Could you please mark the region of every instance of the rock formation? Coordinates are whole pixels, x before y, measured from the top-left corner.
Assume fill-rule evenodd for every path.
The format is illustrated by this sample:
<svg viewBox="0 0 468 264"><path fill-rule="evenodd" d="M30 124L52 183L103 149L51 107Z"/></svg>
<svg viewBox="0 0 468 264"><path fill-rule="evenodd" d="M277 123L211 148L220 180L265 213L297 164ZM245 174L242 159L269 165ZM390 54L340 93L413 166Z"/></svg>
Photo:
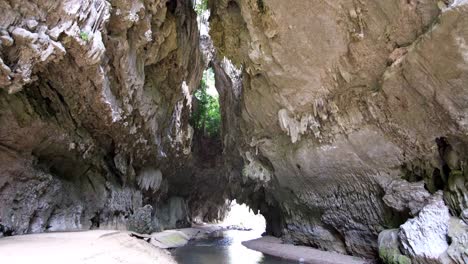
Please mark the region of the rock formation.
<svg viewBox="0 0 468 264"><path fill-rule="evenodd" d="M49 231L106 228L142 230L146 232L189 225L192 220L212 221L223 217L227 208L226 200L235 199L262 213L267 221L267 232L291 243L370 258L380 257L387 263L467 263L468 181L468 1L462 0L358 0L321 1L317 0L209 0L209 36L204 33L200 37L192 0L118 0L16 1L0 0L0 208L0 236ZM213 68L220 98L222 122L220 139L202 139L189 125L193 92L198 88L203 69Z"/></svg>
<svg viewBox="0 0 468 264"><path fill-rule="evenodd" d="M190 150L192 132L187 122L190 111L191 93L197 86L201 77L202 60L198 45L199 37L195 14L189 1L106 1L102 0L68 1L25 1L0 1L1 56L0 93L0 195L1 199L0 222L4 234L97 228L125 228L128 218L146 203L158 207L160 198L167 196L167 182L165 173L182 164Z"/></svg>
<svg viewBox="0 0 468 264"><path fill-rule="evenodd" d="M226 56L242 69L243 91L238 119L241 136L236 136L238 150L243 159L243 178L261 182L266 203L278 211L281 235L290 242L368 257L377 255L377 235L385 229L397 228L411 217L425 222L420 210L437 190L443 190L445 203L454 217L464 217L466 209L466 162L468 98L468 66L466 43L468 36L468 3L464 1L331 1L313 1L247 0L225 1L211 1L211 35L219 56ZM416 263L422 263L424 257L407 251L408 256ZM448 228L438 231L444 241ZM423 236L418 243L428 242L429 236Z"/></svg>

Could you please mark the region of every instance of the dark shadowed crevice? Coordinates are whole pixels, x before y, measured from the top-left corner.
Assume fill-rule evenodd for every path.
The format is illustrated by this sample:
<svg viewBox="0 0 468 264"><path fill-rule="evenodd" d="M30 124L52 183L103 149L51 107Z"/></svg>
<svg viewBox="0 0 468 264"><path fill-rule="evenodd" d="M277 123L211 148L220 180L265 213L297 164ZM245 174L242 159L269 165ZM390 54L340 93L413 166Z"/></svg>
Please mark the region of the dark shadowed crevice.
<svg viewBox="0 0 468 264"><path fill-rule="evenodd" d="M178 0L170 0L166 2L166 4L167 8L170 13L175 14L176 8L177 10Z"/></svg>

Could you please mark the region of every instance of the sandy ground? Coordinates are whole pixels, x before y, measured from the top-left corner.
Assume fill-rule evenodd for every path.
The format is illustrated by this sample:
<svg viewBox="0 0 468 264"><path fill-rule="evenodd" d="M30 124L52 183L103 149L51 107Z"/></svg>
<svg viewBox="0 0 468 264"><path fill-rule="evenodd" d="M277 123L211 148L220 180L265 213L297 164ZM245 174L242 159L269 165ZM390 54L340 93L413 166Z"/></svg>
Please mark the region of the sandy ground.
<svg viewBox="0 0 468 264"><path fill-rule="evenodd" d="M299 263L320 264L362 264L373 263L372 261L331 252L322 251L308 247L291 245L289 244L282 244L281 239L266 236L258 239L243 242L242 244L248 248L267 254L295 261L299 261Z"/></svg>
<svg viewBox="0 0 468 264"><path fill-rule="evenodd" d="M226 227L215 225L194 225L194 227L175 230L169 230L149 235L140 235L144 240L130 236L131 232L96 230L92 231L45 233L0 238L0 264L29 264L33 263L62 264L105 264L109 263L138 264L154 263L161 264L172 264L176 262L168 251L160 248L171 248L183 246L190 240L215 236L217 232L222 232Z"/></svg>
<svg viewBox="0 0 468 264"><path fill-rule="evenodd" d="M175 264L176 262L168 252L158 248L142 240L130 236L128 232L108 231L86 231L82 232L48 233L8 237L0 239L0 263L17 264L29 264L33 263L46 264L105 264L109 263L140 264L153 263L164 264Z"/></svg>
<svg viewBox="0 0 468 264"><path fill-rule="evenodd" d="M206 225L183 229L167 231L148 235L152 240L150 244L144 240L130 236L130 232L97 230L93 231L54 233L46 233L0 238L0 263L17 264L45 263L50 264L112 264L116 263L131 264L177 264L168 251L158 248L161 243L165 245L179 244L176 246L183 246L188 240L204 238L215 235L217 231L221 231L225 228L214 225ZM264 237L257 239L241 243L246 247L267 254L303 263L322 264L365 264L373 262L362 259L330 252L322 251L307 247L282 244L280 239L272 237Z"/></svg>

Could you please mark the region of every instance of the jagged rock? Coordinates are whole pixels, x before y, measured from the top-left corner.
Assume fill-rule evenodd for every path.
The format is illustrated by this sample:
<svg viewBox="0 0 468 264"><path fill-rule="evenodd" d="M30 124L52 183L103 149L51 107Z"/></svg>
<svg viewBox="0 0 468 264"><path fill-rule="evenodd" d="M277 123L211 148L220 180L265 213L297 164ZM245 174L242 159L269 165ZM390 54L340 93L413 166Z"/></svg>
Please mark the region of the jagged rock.
<svg viewBox="0 0 468 264"><path fill-rule="evenodd" d="M235 115L231 116L226 138L236 134L236 150L244 160L239 168L257 161L272 173L267 185L262 177L248 179L236 191L251 185L263 192L263 213L267 215L267 208L275 208L278 214L275 220L283 234L293 242L336 250L340 240L349 254L376 258L378 234L384 229L397 228L408 214L417 215L429 195L424 186L433 192L445 188L447 172L466 161L466 149L468 91L463 83L468 82L466 52L468 17L468 6L465 1L454 3L444 1L446 8L441 10L437 1L337 1L331 2L300 0L293 3L287 1L211 0L210 34L219 57L225 56L242 69L242 97L239 108L230 108ZM405 174L404 164L410 164L408 171L419 183L398 182ZM445 138L454 151L440 151L436 139ZM259 204L258 197L240 194L254 208ZM330 243L330 238L316 226L327 229L337 243Z"/></svg>
<svg viewBox="0 0 468 264"><path fill-rule="evenodd" d="M455 217L451 217L449 224L448 233L451 243L447 251L450 258L457 264L468 263L468 225L459 219Z"/></svg>
<svg viewBox="0 0 468 264"><path fill-rule="evenodd" d="M201 42L204 60L200 51L196 16L190 0L86 0L52 1L0 0L0 224L2 236L37 232L99 228L124 229L130 218L140 230L149 230L150 209L142 204L152 205L163 229L189 226L192 219L215 220L225 215L228 199L238 199L266 217L268 233L285 238L289 242L371 258L377 258L379 233L383 248L393 250L380 255L388 262L407 260L395 253L395 237L381 230L398 227L406 216L415 216L401 226L399 236L404 253L417 263L440 262L450 257L459 262L463 259L464 231L450 231L448 210L441 199L431 200L424 186L432 193L442 189L451 213L467 221L466 184L468 110L468 2L425 0L412 1L346 0L329 1L307 0L209 0L211 17L199 20L210 23L211 42L205 26ZM211 140L199 137L189 125L193 91L198 87L203 69L208 66L213 68L220 99L222 119L221 137ZM446 234L455 241L449 245Z"/></svg>
<svg viewBox="0 0 468 264"><path fill-rule="evenodd" d="M404 252L410 256L411 260L415 263L443 263L442 260L443 255L449 247L447 240L449 229L449 224L450 216L448 208L444 203L441 192L440 192L423 208L422 208L417 217L409 220L407 222L400 226L399 236Z"/></svg>
<svg viewBox="0 0 468 264"><path fill-rule="evenodd" d="M463 172L459 170L452 170L448 178L447 189L444 193L444 198L446 202L450 207L453 212L453 215L462 217L463 211L468 209L468 174Z"/></svg>
<svg viewBox="0 0 468 264"><path fill-rule="evenodd" d="M463 221L467 224L468 224L468 209L465 209L461 214L461 216L460 216Z"/></svg>
<svg viewBox="0 0 468 264"><path fill-rule="evenodd" d="M188 121L190 107L184 102L200 82L203 64L198 46L198 34L196 16L189 1L180 1L174 6L166 5L167 1L155 0L143 1L98 0L44 1L34 2L23 0L12 2L0 0L0 33L1 39L0 56L0 225L8 227L6 233L16 235L35 232L80 230L93 228L124 229L131 214L145 203L154 204L166 198L168 188L162 179L170 177L174 168L184 163L190 154L191 130ZM151 188L150 193L140 187L135 171L140 172L146 168L159 168L154 177L140 177L143 188Z"/></svg>
<svg viewBox="0 0 468 264"><path fill-rule="evenodd" d="M17 27L19 28L16 28L11 32L13 37L17 43L17 44L22 45L28 44L32 44L36 42L38 40L39 36L37 33L33 33L25 29L21 28Z"/></svg>
<svg viewBox="0 0 468 264"><path fill-rule="evenodd" d="M143 234L150 234L157 231L160 231L159 223L156 217L153 217L153 207L150 205L146 205L138 209L130 216L127 225L128 230Z"/></svg>
<svg viewBox="0 0 468 264"><path fill-rule="evenodd" d="M412 183L405 181L400 180L391 182L389 186L386 188L385 193L383 200L385 204L399 212L404 212L409 211L412 216L416 216L419 212L427 203L428 199L431 195L424 187L424 182Z"/></svg>

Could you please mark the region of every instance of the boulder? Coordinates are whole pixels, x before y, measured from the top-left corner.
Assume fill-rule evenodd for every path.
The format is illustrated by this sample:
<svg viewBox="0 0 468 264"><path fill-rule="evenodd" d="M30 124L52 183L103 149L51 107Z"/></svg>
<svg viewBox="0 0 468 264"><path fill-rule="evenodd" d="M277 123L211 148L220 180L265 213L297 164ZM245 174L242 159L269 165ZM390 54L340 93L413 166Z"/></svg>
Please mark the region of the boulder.
<svg viewBox="0 0 468 264"><path fill-rule="evenodd" d="M385 264L411 264L410 258L402 254L400 250L401 243L400 245L398 234L399 230L397 229L392 229L388 230L385 230L380 233L378 238L379 256Z"/></svg>
<svg viewBox="0 0 468 264"><path fill-rule="evenodd" d="M402 244L403 252L410 257L413 263L425 263L429 264L434 263L443 263L442 259L443 255L449 246L447 239L449 222L450 216L448 207L444 203L441 192L438 192L426 206L422 209L417 217L408 220L407 222L400 226L399 237Z"/></svg>
<svg viewBox="0 0 468 264"><path fill-rule="evenodd" d="M157 218L153 217L152 214L153 209L151 205L146 205L138 209L129 218L127 225L128 230L143 234L150 234L160 229L158 223Z"/></svg>
<svg viewBox="0 0 468 264"><path fill-rule="evenodd" d="M419 211L426 205L428 199L431 195L424 187L424 182L411 183L407 181L401 180L397 180L391 182L385 191L386 193L382 200L386 203L385 204L399 212L404 212L408 211L412 216L416 216Z"/></svg>
<svg viewBox="0 0 468 264"><path fill-rule="evenodd" d="M468 225L463 222L463 221L456 217L451 217L449 224L448 236L449 236L451 243L447 251L448 256L457 264L463 264L468 263Z"/></svg>

